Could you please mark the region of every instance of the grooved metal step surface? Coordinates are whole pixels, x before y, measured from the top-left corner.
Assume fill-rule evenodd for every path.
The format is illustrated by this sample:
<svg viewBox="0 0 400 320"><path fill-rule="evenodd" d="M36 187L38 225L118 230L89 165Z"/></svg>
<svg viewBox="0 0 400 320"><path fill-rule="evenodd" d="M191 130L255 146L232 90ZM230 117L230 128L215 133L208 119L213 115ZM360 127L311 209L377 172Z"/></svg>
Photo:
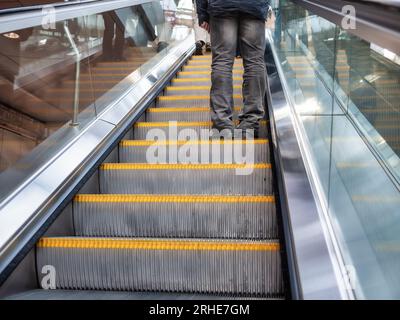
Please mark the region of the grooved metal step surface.
<svg viewBox="0 0 400 320"><path fill-rule="evenodd" d="M39 271L46 263L54 266L57 271L56 284L56 289L147 291L200 293L207 294L212 293L261 296L259 297L279 297L283 293L281 273L280 248L279 243L272 241L215 241L147 239L127 239L83 238L75 237L73 238L42 238L39 242L37 248L37 262ZM90 276L76 276L77 274Z"/></svg>
<svg viewBox="0 0 400 320"><path fill-rule="evenodd" d="M211 122L210 108L206 107L198 107L188 108L186 107L174 108L149 108L146 113L146 120L149 122L166 122L170 121L187 122ZM237 120L241 108L235 107L233 111L233 119Z"/></svg>
<svg viewBox="0 0 400 320"><path fill-rule="evenodd" d="M193 163L211 163L215 162L228 163L244 163L249 160L255 163L265 163L270 161L269 147L267 139L259 139L257 140L196 140L185 141L169 140L161 141L139 140L125 140L121 141L119 149L119 161L122 163L171 163L175 159L180 158L184 155L189 160Z"/></svg>
<svg viewBox="0 0 400 320"><path fill-rule="evenodd" d="M175 238L218 238L241 239L274 239L278 238L276 218L275 200L273 196L215 196L181 195L77 195L74 201L74 220L76 233L80 236L111 237L152 237Z"/></svg>
<svg viewBox="0 0 400 320"><path fill-rule="evenodd" d="M208 139L210 136L210 132L212 129L212 122L180 122L170 121L168 122L139 122L134 125L134 138L138 140L146 140L148 139L153 140L157 137L157 140L166 140L170 139L187 140L187 138L194 140L199 139ZM267 121L261 121L259 128L259 137L264 139L268 136L267 129Z"/></svg>
<svg viewBox="0 0 400 320"><path fill-rule="evenodd" d="M238 195L261 195L272 194L272 178L271 165L266 163L262 164L166 164L136 164L111 163L100 166L100 185L102 193L111 194L206 194L211 195L215 194Z"/></svg>

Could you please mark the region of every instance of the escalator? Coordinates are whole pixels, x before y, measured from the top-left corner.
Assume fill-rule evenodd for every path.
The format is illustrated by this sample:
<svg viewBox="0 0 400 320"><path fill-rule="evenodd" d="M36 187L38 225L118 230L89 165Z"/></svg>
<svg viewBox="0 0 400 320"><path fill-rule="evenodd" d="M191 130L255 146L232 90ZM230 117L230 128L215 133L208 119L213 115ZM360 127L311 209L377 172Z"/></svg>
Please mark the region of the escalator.
<svg viewBox="0 0 400 320"><path fill-rule="evenodd" d="M254 144L256 162L251 165L252 174L239 176L235 172L242 164L218 162L191 164L174 163L173 159L165 163L149 164L145 153L155 140L145 140L151 130L164 131L170 127L169 121L175 121L178 129L192 129L190 135L211 127L209 115L210 57L201 58L193 57L158 99L155 107L148 109L141 121L136 123L132 130L133 140L122 140L119 145L119 163L102 163L99 174L100 194L78 194L73 202L74 237L42 237L36 245L37 271L43 270L44 266L52 266L57 270L56 285L57 290L80 290L182 293L196 295L219 295L237 297L284 298L281 262L281 248L279 238L268 141L264 121L260 140L189 140L190 146L196 148L200 147L209 149L211 158L215 157L215 149L226 155L224 147L235 145L243 149L248 144ZM174 139L160 140L156 144L172 156L174 148L184 146L188 142ZM17 295L16 299L44 297L44 292L30 292ZM52 291L47 291L50 296L63 297L73 296L72 291ZM239 80L242 67L241 60L237 60L235 65ZM242 103L237 98L238 108ZM37 277L42 281L43 274Z"/></svg>
<svg viewBox="0 0 400 320"><path fill-rule="evenodd" d="M15 29L11 19L20 12L4 11L0 18L0 36L7 38L0 52L0 146L0 299L50 299L84 300L97 299L177 299L359 299L400 297L400 279L397 274L399 239L398 210L400 183L399 104L400 54L394 44L400 41L395 26L400 9L386 4L354 3L361 18L357 30L342 29L334 14L340 16L341 0L331 2L292 0L271 1L272 12L266 28L267 45L265 57L267 76L266 117L261 122L258 139L217 138L213 137L210 113L211 55L194 56L192 1L174 1L167 13L158 0L144 0L135 5L122 0L56 4L57 18L55 30L47 30L27 18L25 29ZM233 119L236 123L243 104L243 60L236 57L233 69ZM368 16L371 8L380 12L386 21L375 21L376 15ZM381 27L391 31L386 37L375 37ZM39 8L23 8L34 17Z"/></svg>

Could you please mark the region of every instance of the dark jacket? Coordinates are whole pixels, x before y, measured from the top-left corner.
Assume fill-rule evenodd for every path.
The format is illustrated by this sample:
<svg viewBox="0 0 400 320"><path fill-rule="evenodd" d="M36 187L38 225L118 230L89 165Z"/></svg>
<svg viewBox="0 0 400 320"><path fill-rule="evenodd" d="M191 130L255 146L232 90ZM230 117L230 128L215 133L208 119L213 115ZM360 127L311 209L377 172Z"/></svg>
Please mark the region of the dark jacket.
<svg viewBox="0 0 400 320"><path fill-rule="evenodd" d="M249 14L253 16L258 19L265 20L267 19L268 10L269 6L269 0L196 0L198 17L200 26L204 21L209 22L209 16L219 17L226 16L232 14L238 13Z"/></svg>

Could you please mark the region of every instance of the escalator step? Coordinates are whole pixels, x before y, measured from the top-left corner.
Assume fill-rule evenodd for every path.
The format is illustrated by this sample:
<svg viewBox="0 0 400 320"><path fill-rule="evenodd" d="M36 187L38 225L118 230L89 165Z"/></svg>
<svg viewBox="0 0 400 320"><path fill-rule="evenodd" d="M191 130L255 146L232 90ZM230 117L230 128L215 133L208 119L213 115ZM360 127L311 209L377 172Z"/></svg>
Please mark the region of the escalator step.
<svg viewBox="0 0 400 320"><path fill-rule="evenodd" d="M57 270L56 283L56 289L143 291L178 292L210 294L214 293L271 297L281 297L283 293L279 241L224 241L133 239L81 238L42 238L37 245L37 266L40 271L44 265L51 265Z"/></svg>
<svg viewBox="0 0 400 320"><path fill-rule="evenodd" d="M270 161L268 140L264 139L259 139L255 140L202 140L186 141L166 140L162 141L140 140L123 140L119 145L119 161L122 163L151 163L150 161L157 154L160 161L164 156L165 160L157 163L171 163L170 159L175 159L179 155L191 153L191 163L210 163L217 161L221 163L242 163L242 157L247 153L254 157L254 163L264 163Z"/></svg>
<svg viewBox="0 0 400 320"><path fill-rule="evenodd" d="M208 92L206 95L187 95L181 94L183 95L167 96L160 96L157 100L157 106L161 108L164 107L210 107L210 96ZM234 106L243 107L243 96L240 94L233 95L234 101Z"/></svg>
<svg viewBox="0 0 400 320"><path fill-rule="evenodd" d="M185 137L190 137L190 139L200 139L204 138L206 133L209 133L212 127L212 122L172 122L139 122L134 125L134 138L138 140L154 140L154 135L160 136L164 135L165 139L160 140L172 139L176 139L176 137L172 136L178 134L178 140L186 140ZM259 138L267 138L267 122L264 120L260 122ZM179 138L179 133L184 137ZM176 125L176 133L174 128Z"/></svg>
<svg viewBox="0 0 400 320"><path fill-rule="evenodd" d="M231 196L177 195L77 195L74 200L74 219L75 231L78 236L115 237L144 237L167 238L201 238L252 239L278 239L275 204L274 196Z"/></svg>
<svg viewBox="0 0 400 320"><path fill-rule="evenodd" d="M189 95L187 96L199 95L206 96L210 94L211 86L206 86L194 85L192 86L174 86L166 87L164 92L166 96ZM241 95L242 93L242 86L240 85L234 85L233 87L234 91L234 95Z"/></svg>
<svg viewBox="0 0 400 320"><path fill-rule="evenodd" d="M211 70L211 66L210 64L196 65L191 65L189 64L183 67L183 71L209 71ZM233 70L243 70L243 66L241 65L234 65L233 68Z"/></svg>
<svg viewBox="0 0 400 320"><path fill-rule="evenodd" d="M188 108L184 107L176 108L169 107L171 108L151 108L147 109L146 120L150 122L159 122L178 121L182 122L186 121L191 122L211 122L210 108L206 107L198 107ZM239 106L234 108L233 118L236 120L241 109Z"/></svg>
<svg viewBox="0 0 400 320"><path fill-rule="evenodd" d="M191 86L195 85L206 86L211 86L211 78L209 77L199 77L197 78L189 78L191 79L179 78L181 79L176 78L171 81L172 85L177 86ZM243 81L243 77L234 77L233 80L233 85L242 85Z"/></svg>
<svg viewBox="0 0 400 320"><path fill-rule="evenodd" d="M141 164L137 164L107 163L100 166L100 185L101 193L108 194L207 194L212 195L216 194L237 195L266 195L273 194L271 165L266 163L256 164Z"/></svg>
<svg viewBox="0 0 400 320"><path fill-rule="evenodd" d="M182 71L177 74L177 77L180 78L193 78L206 77L210 77L211 75L211 70L205 70L201 71ZM238 77L243 75L243 70L237 70L237 69L232 72L234 77Z"/></svg>

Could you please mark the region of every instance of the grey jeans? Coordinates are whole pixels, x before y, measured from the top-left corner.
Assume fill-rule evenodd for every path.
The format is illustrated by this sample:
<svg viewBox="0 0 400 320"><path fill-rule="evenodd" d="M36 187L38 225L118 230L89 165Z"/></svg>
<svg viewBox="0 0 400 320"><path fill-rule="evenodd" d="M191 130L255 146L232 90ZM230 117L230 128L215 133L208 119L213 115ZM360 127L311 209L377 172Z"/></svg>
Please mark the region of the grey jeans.
<svg viewBox="0 0 400 320"><path fill-rule="evenodd" d="M232 71L238 45L240 48L244 66L243 98L244 106L239 115L239 125L237 128L242 130L251 129L258 130L259 126L259 122L265 115L264 104L266 85L266 69L264 60L265 44L265 25L264 21L253 18L250 16L237 15L226 17L211 17L210 23L211 29L212 59L211 116L214 128L219 130L235 128L233 121L233 106L234 108Z"/></svg>

